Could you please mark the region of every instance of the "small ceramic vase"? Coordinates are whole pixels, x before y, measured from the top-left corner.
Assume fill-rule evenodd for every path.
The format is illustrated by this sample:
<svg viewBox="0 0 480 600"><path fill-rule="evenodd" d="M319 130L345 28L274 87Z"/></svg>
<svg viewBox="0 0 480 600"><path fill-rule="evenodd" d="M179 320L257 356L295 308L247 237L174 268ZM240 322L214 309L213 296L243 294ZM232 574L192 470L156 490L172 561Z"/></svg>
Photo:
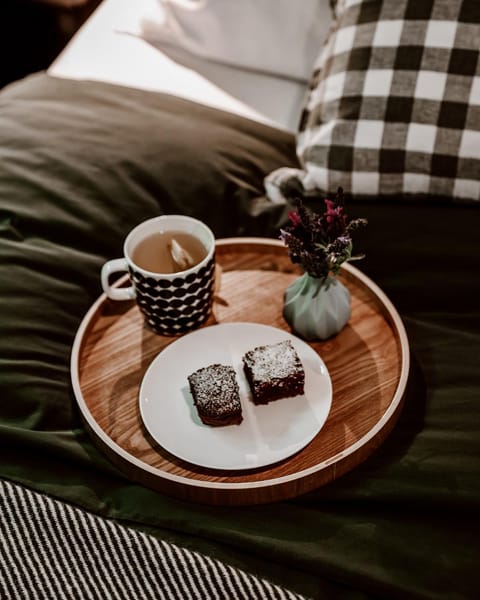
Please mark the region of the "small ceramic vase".
<svg viewBox="0 0 480 600"><path fill-rule="evenodd" d="M305 339L311 341L316 339L324 340L338 333L346 324L350 317L350 292L343 284L334 277L316 278L306 273L290 284L285 293L283 316L296 334Z"/></svg>

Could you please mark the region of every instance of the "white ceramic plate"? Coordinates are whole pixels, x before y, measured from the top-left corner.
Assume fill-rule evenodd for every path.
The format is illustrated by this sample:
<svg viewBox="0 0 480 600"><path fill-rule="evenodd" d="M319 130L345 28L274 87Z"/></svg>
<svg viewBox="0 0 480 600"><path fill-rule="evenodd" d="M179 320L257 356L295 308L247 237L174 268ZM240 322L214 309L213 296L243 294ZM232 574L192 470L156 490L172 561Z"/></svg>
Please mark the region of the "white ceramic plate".
<svg viewBox="0 0 480 600"><path fill-rule="evenodd" d="M255 468L271 464L291 456L309 443L324 425L331 407L332 391L330 376L322 360L310 346L295 336L274 327L251 323L226 323L203 328L182 337L169 345L154 359L146 372L140 388L140 413L147 430L158 444L177 457L199 466L216 469L238 470ZM301 359L305 370L305 395L273 401L266 405L256 406L251 400L251 394L243 370L242 357L246 351L261 345L276 343L290 338ZM244 421L239 425L211 427L202 423L193 402L187 377L196 370L214 363L231 365L236 370Z"/></svg>

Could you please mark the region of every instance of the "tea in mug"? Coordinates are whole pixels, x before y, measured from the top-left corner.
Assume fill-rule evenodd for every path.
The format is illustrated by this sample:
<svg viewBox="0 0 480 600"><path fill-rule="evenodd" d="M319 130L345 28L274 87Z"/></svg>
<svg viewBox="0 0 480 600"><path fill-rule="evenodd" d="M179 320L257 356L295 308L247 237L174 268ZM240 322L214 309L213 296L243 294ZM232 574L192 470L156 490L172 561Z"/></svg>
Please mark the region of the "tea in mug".
<svg viewBox="0 0 480 600"><path fill-rule="evenodd" d="M132 260L138 267L149 272L166 274L178 272L194 266L202 261L206 256L208 251L200 240L191 234L180 231L167 231L153 233L142 240L134 247L132 254ZM172 256L172 240L177 244L176 248L180 248L185 256L188 256L188 267L182 266L182 262L176 262L174 258L175 252Z"/></svg>

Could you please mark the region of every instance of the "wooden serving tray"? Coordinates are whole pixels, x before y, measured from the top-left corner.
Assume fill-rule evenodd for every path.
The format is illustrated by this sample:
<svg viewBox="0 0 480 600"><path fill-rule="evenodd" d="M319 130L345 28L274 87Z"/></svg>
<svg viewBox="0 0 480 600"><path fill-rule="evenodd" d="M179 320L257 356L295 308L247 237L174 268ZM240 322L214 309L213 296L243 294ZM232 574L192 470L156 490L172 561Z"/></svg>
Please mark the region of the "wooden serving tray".
<svg viewBox="0 0 480 600"><path fill-rule="evenodd" d="M333 388L332 408L324 427L304 449L289 458L270 466L244 471L222 471L197 467L170 454L157 444L146 431L140 418L138 393L145 371L157 354L176 338L157 335L144 326L143 319L134 302L114 302L102 294L87 313L76 335L71 358L71 373L74 392L86 426L99 446L130 479L179 498L205 503L231 505L265 503L298 496L333 480L365 460L382 442L394 426L402 404L409 371L409 353L408 340L401 320L394 306L377 286L357 269L347 264L341 270L340 278L351 291L352 313L349 323L338 335L326 341L310 344L321 357L329 370ZM283 296L286 287L301 273L291 264L282 241L258 238L231 238L217 241L217 262L222 272L212 315L206 325L225 322L252 322L261 323L290 331L282 316Z"/></svg>

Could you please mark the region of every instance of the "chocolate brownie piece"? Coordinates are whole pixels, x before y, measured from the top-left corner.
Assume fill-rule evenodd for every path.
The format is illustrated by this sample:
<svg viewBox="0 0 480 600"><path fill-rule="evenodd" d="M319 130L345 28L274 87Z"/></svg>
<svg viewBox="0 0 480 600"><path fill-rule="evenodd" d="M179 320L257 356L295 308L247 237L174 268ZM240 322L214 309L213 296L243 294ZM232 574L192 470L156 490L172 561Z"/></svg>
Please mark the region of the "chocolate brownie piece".
<svg viewBox="0 0 480 600"><path fill-rule="evenodd" d="M299 395L304 393L305 372L300 359L290 340L286 340L276 344L260 346L247 352L243 357L244 370L252 392L254 404L265 404L273 400Z"/></svg>
<svg viewBox="0 0 480 600"><path fill-rule="evenodd" d="M213 364L196 371L188 376L189 385L198 414L203 423L212 426L221 426L241 423L243 417L239 394L239 388L234 369L230 366L218 364Z"/></svg>

